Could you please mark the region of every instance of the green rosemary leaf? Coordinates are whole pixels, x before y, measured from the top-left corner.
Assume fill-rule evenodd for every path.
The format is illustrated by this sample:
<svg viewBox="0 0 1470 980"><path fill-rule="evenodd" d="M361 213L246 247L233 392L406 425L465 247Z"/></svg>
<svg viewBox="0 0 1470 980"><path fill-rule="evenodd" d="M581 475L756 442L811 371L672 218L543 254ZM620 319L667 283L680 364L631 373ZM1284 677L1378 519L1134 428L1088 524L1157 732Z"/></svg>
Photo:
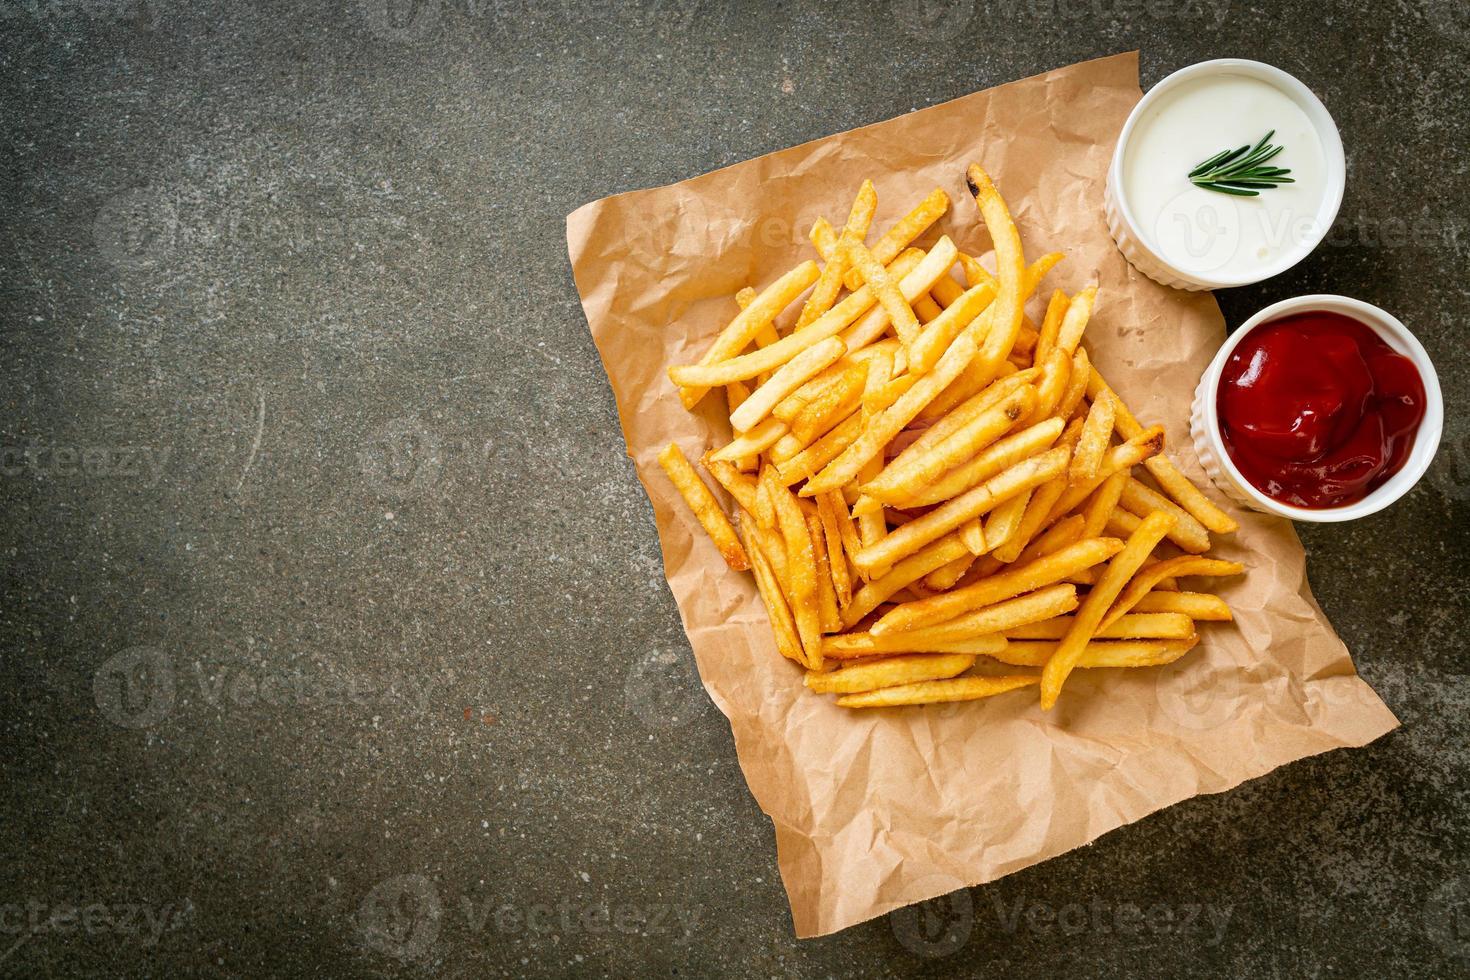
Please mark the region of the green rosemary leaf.
<svg viewBox="0 0 1470 980"><path fill-rule="evenodd" d="M1194 185L1210 190L1238 196L1258 196L1258 191L1295 181L1285 175L1292 173L1289 168L1264 166L1282 152L1283 148L1269 143L1275 132L1273 128L1253 146L1248 144L1233 150L1220 151L1191 170L1187 177Z"/></svg>

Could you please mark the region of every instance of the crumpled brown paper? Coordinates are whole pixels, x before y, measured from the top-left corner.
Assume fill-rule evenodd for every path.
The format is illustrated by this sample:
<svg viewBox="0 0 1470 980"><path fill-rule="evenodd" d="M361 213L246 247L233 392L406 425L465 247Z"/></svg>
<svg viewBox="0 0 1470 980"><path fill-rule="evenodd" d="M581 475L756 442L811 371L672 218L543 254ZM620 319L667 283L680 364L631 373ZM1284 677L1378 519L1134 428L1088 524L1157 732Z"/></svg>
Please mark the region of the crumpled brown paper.
<svg viewBox="0 0 1470 980"><path fill-rule="evenodd" d="M737 309L732 295L747 283L760 287L812 253L804 235L819 214L839 225L862 178L874 180L881 206L873 228L883 229L938 184L954 203L939 227L962 248L983 253L991 247L963 183L967 163L985 166L1010 205L1030 257L1064 248L1068 257L1044 282L1071 292L1096 279L1101 293L1086 339L1094 361L1142 420L1167 425L1167 451L1197 483L1207 487L1187 437L1192 388L1226 334L1212 295L1168 290L1132 270L1111 242L1103 216L1104 177L1120 128L1140 95L1136 52L1068 67L752 160L670 186L622 194L584 206L567 219L571 263L588 320L614 390L627 444L654 507L668 577L709 694L731 723L740 761L754 797L775 823L779 862L799 937L827 934L900 907L1036 864L1192 795L1223 791L1285 763L1338 747L1363 745L1397 726L1396 718L1363 681L1308 589L1303 550L1289 522L1239 510L1208 489L1242 523L1238 534L1217 539L1217 557L1243 561L1250 571L1223 588L1237 622L1203 625L1201 647L1166 669L1076 671L1054 712L1042 713L1032 693L950 705L851 712L803 689L800 669L778 655L751 578L729 570L655 462L658 449L675 439L692 460L730 437L722 397L714 392L693 415L684 412L664 368L694 362Z"/></svg>

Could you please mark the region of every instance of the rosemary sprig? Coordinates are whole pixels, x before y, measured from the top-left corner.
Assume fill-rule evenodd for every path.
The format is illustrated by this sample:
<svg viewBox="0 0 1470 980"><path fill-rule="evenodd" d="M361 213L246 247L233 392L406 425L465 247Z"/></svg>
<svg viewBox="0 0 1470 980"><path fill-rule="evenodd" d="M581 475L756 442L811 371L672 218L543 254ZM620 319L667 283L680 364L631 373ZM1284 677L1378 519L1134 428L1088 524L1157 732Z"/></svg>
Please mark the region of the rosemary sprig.
<svg viewBox="0 0 1470 980"><path fill-rule="evenodd" d="M1282 151L1283 147L1270 145L1269 141L1274 134L1272 129L1254 146L1242 146L1234 150L1224 150L1196 166L1188 175L1191 182L1202 188L1236 196L1258 196L1260 190L1295 181L1287 175L1292 172L1287 168L1264 166Z"/></svg>

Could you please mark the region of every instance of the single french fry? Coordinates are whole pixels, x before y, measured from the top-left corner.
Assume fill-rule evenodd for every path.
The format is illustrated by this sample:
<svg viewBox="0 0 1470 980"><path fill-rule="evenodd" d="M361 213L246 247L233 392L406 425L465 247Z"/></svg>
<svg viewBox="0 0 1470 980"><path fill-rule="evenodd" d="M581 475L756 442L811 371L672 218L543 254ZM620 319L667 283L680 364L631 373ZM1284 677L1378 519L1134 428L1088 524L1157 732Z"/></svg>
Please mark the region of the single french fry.
<svg viewBox="0 0 1470 980"><path fill-rule="evenodd" d="M749 397L750 389L744 382L736 381L725 386L728 411L732 413Z"/></svg>
<svg viewBox="0 0 1470 980"><path fill-rule="evenodd" d="M841 540L843 553L849 558L861 548L861 542L857 528L841 492L832 492L817 499L827 499L829 512L834 517ZM843 606L848 605L845 600Z"/></svg>
<svg viewBox="0 0 1470 980"><path fill-rule="evenodd" d="M848 565L847 556L848 543L844 538L844 519L856 545L857 529L845 512L848 508L841 504L833 504L831 497L818 497L817 502L817 516L822 522L822 530L828 549L828 563L831 567L833 592L835 591L839 614L853 602L853 573Z"/></svg>
<svg viewBox="0 0 1470 980"><path fill-rule="evenodd" d="M1132 534L1142 522L1141 518L1118 506L1108 517L1105 528L1107 533L1126 537Z"/></svg>
<svg viewBox="0 0 1470 980"><path fill-rule="evenodd" d="M774 323L765 323L755 335L754 342L757 349L763 349L772 345L781 340L780 335L777 331ZM768 381L770 374L768 370L755 376L752 380L755 387Z"/></svg>
<svg viewBox="0 0 1470 980"><path fill-rule="evenodd" d="M817 515L807 515L808 532L812 540L816 574L817 596L822 633L834 633L840 631L843 625L839 612L836 592L823 527Z"/></svg>
<svg viewBox="0 0 1470 980"><path fill-rule="evenodd" d="M961 284L950 275L945 275L940 278L931 289L930 294L937 305L942 309L947 309L967 291Z"/></svg>
<svg viewBox="0 0 1470 980"><path fill-rule="evenodd" d="M1054 411L1057 417L1070 420L1076 415L1085 394L1088 380L1091 375L1090 360L1085 348L1079 347L1073 355L1067 385Z"/></svg>
<svg viewBox="0 0 1470 980"><path fill-rule="evenodd" d="M749 397L750 389L744 382L733 382L725 387L728 411L732 414ZM751 472L757 469L759 464L758 454L752 454L733 461L740 471Z"/></svg>
<svg viewBox="0 0 1470 980"><path fill-rule="evenodd" d="M777 648L781 655L804 665L806 661L787 600L760 544L754 532L755 520L743 513L741 523L741 534L751 561L751 568L755 578L758 592L767 610Z"/></svg>
<svg viewBox="0 0 1470 980"><path fill-rule="evenodd" d="M924 681L951 678L971 668L975 664L976 655L956 654L920 654L868 660L835 670L818 673L807 673L804 684L813 692L829 694L849 694L894 687Z"/></svg>
<svg viewBox="0 0 1470 980"><path fill-rule="evenodd" d="M958 533L962 541L972 557L977 557L985 553L988 549L983 526L980 519L976 517L971 519L960 526Z"/></svg>
<svg viewBox="0 0 1470 980"><path fill-rule="evenodd" d="M1109 446L1114 424L1114 400L1110 394L1094 400L1087 414L1069 469L1069 479L1074 483L1083 483L1096 477L1104 456Z"/></svg>
<svg viewBox="0 0 1470 980"><path fill-rule="evenodd" d="M814 399L806 404L791 422L791 434L802 448L831 429L836 424L860 407L868 366L867 362L857 362L842 374L836 382L828 387Z"/></svg>
<svg viewBox="0 0 1470 980"><path fill-rule="evenodd" d="M976 286L963 293L925 326L909 349L909 368L912 373L921 374L932 369L949 345L982 314L995 297L995 286ZM948 276L943 276L940 281L954 283Z"/></svg>
<svg viewBox="0 0 1470 980"><path fill-rule="evenodd" d="M877 258L861 242L851 241L839 243L839 254L861 272L865 280L888 315L895 332L905 347L911 347L919 333L920 325L908 299Z"/></svg>
<svg viewBox="0 0 1470 980"><path fill-rule="evenodd" d="M943 680L929 681L839 697L836 703L839 707L859 708L882 707L976 700L997 695L1036 684L1040 679L1035 675L994 677L986 676L970 676Z"/></svg>
<svg viewBox="0 0 1470 980"><path fill-rule="evenodd" d="M731 524L708 486L702 481L677 444L671 442L658 456L659 463L700 523L705 529L729 567L738 570L749 569L749 560Z"/></svg>
<svg viewBox="0 0 1470 980"><path fill-rule="evenodd" d="M902 502L909 506L929 506L956 497L1005 470L1048 449L1063 432L1063 422L1058 419L1049 419L998 441L966 463L956 467Z"/></svg>
<svg viewBox="0 0 1470 980"><path fill-rule="evenodd" d="M1083 540L1031 562L984 578L972 584L921 601L901 604L888 612L870 627L870 631L880 635L932 625L1040 588L1058 583L1075 572L1107 561L1123 549L1123 542L1108 537Z"/></svg>
<svg viewBox="0 0 1470 980"><path fill-rule="evenodd" d="M936 592L946 591L953 587L958 581L971 567L976 559L975 554L968 554L929 574L923 581L925 587Z"/></svg>
<svg viewBox="0 0 1470 980"><path fill-rule="evenodd" d="M851 208L849 216L834 253L826 258L826 264L795 325L796 331L805 327L830 309L844 285L844 275L848 268L848 258L844 248L865 240L877 203L877 196L871 180L864 180Z"/></svg>
<svg viewBox="0 0 1470 980"><path fill-rule="evenodd" d="M1006 640L997 634L993 634L941 641L929 641L919 634L896 634L892 636L876 636L863 632L853 632L824 637L823 650L824 658L848 660L905 653L938 653L990 655L1004 648Z"/></svg>
<svg viewBox="0 0 1470 980"><path fill-rule="evenodd" d="M1093 309L1097 293L1096 284L1087 287L1072 297L1061 325L1057 340L1057 348L1064 351L1069 359L1079 345Z"/></svg>
<svg viewBox="0 0 1470 980"><path fill-rule="evenodd" d="M768 561L789 601L794 598L788 570L787 547L776 505L776 496L772 491L782 489L772 478L769 467L763 467L758 477L759 486L758 503L763 509L770 509L770 524L764 523L764 515L757 513L757 532Z"/></svg>
<svg viewBox="0 0 1470 980"><path fill-rule="evenodd" d="M805 445L788 431L765 451L767 458L771 461L779 464L793 457L804 449ZM762 425L774 419L768 418L759 424Z"/></svg>
<svg viewBox="0 0 1470 980"><path fill-rule="evenodd" d="M1034 260L1025 268L1023 282L1024 293L1028 297L1035 293L1042 279L1061 261L1065 258L1065 253L1059 251L1047 253Z"/></svg>
<svg viewBox="0 0 1470 980"><path fill-rule="evenodd" d="M773 468L769 464L763 465L757 476L757 488L755 502L755 506L752 511L758 526L763 530L774 530L777 526L777 521L774 502L770 492L771 483L769 472Z"/></svg>
<svg viewBox="0 0 1470 980"><path fill-rule="evenodd" d="M959 259L967 284L971 288L986 284L998 287L998 280L980 262L977 258L961 251Z"/></svg>
<svg viewBox="0 0 1470 980"><path fill-rule="evenodd" d="M1114 556L1077 611L1073 624L1043 669L1041 704L1044 711L1054 706L1067 677L1075 667L1105 614L1126 583L1175 523L1174 515L1164 512L1154 512L1148 516L1138 530L1128 540L1123 549Z"/></svg>
<svg viewBox="0 0 1470 980"><path fill-rule="evenodd" d="M779 313L816 281L820 274L815 262L809 260L800 264L764 289L749 306L745 307L717 337L699 363L705 365L714 364L734 357L750 344L762 327L769 327ZM708 387L681 387L680 397L685 409L692 409L708 391ZM716 383L723 384L730 380L744 380L740 378L728 378Z"/></svg>
<svg viewBox="0 0 1470 980"><path fill-rule="evenodd" d="M1194 620L1180 613L1130 613L1098 629L1096 639L1187 639L1195 634ZM1004 630L1007 640L1061 640L1072 626L1072 618L1067 615L1052 618Z"/></svg>
<svg viewBox="0 0 1470 980"><path fill-rule="evenodd" d="M843 611L844 624L850 628L903 588L907 587L939 568L966 553L966 548L957 535L950 535L935 542L925 549L897 563L885 574L869 581L854 595L852 603Z"/></svg>
<svg viewBox="0 0 1470 980"><path fill-rule="evenodd" d="M883 507L881 505L875 509L854 509L861 541L861 548L849 556L853 559L854 566L864 578L870 580L884 573L888 566L876 565L869 567L859 567L856 563L856 555L861 552L862 548L874 546L888 534L888 527ZM876 476L881 465L880 461L872 460L859 475L860 479L864 476Z"/></svg>
<svg viewBox="0 0 1470 980"><path fill-rule="evenodd" d="M1156 591L1143 596L1133 608L1135 613L1181 613L1197 621L1232 621L1233 615L1227 604L1216 595L1193 592L1162 592Z"/></svg>
<svg viewBox="0 0 1470 980"><path fill-rule="evenodd" d="M932 293L926 293L912 303L912 309L921 325L927 325L943 313L943 309L934 298Z"/></svg>
<svg viewBox="0 0 1470 980"><path fill-rule="evenodd" d="M862 418L864 426L872 416L881 409L878 404L880 394L892 378L896 369L897 354L884 351L870 360L862 397Z"/></svg>
<svg viewBox="0 0 1470 980"><path fill-rule="evenodd" d="M986 520L984 530L984 542L991 551L1011 542L1017 533L1024 515L1035 491L1032 490L1011 498L990 512Z"/></svg>
<svg viewBox="0 0 1470 980"><path fill-rule="evenodd" d="M1079 603L1074 585L1060 583L1044 587L1039 590L983 607L931 626L906 631L875 634L881 639L900 643L905 641L926 646L948 643L985 636L1003 635L1032 623L1057 618L1076 609Z"/></svg>
<svg viewBox="0 0 1470 980"><path fill-rule="evenodd" d="M1145 466L1170 496L1207 528L1215 533L1226 534L1238 530L1238 523L1213 503L1175 467L1167 457L1160 455L1150 459ZM1115 426L1124 438L1132 439L1144 429L1121 400L1117 398ZM1091 374L1088 387L1089 396L1095 399L1102 390L1112 391L1095 367Z"/></svg>
<svg viewBox="0 0 1470 980"><path fill-rule="evenodd" d="M1055 289L1051 295L1039 334L1034 354L1037 363L1043 363L1056 346L1058 335L1070 301L1062 289Z"/></svg>
<svg viewBox="0 0 1470 980"><path fill-rule="evenodd" d="M1070 377L1071 357L1058 349L1053 349L1042 368L1041 380L1037 386L1038 394L1037 404L1027 421L1034 421L1051 416L1067 390Z"/></svg>
<svg viewBox="0 0 1470 980"><path fill-rule="evenodd" d="M1075 666L1083 668L1124 668L1158 666L1178 660L1198 643L1197 635L1182 639L1148 639L1088 641L1082 648ZM1052 660L1059 645L1056 641L1010 641L1005 648L992 656L1004 663L1015 666L1043 666Z"/></svg>
<svg viewBox="0 0 1470 980"><path fill-rule="evenodd" d="M768 484L786 551L787 577L791 592L791 606L807 665L812 669L821 669L821 627L817 593L817 568L812 538L805 516L797 500L784 485L771 478Z"/></svg>
<svg viewBox="0 0 1470 980"><path fill-rule="evenodd" d="M1111 475L1097 488L1087 500L1083 514L1085 521L1084 536L1098 536L1107 528L1109 520L1117 507L1124 487L1130 479L1131 468L1124 468Z"/></svg>
<svg viewBox="0 0 1470 980"><path fill-rule="evenodd" d="M1186 552L1201 554L1210 548L1209 534L1206 528L1182 507L1135 479L1130 479L1123 489L1119 505L1139 517L1154 511L1165 511L1175 516L1176 522L1169 536L1169 540Z"/></svg>
<svg viewBox="0 0 1470 980"><path fill-rule="evenodd" d="M772 446L789 433L787 424L773 418L766 418L747 431L738 433L732 441L714 452L711 457L717 461L733 462L761 452Z"/></svg>
<svg viewBox="0 0 1470 980"><path fill-rule="evenodd" d="M1099 536L1084 534L1084 522L1080 515L1073 515L1060 521L1039 536L1033 539L1019 554L1013 564L1019 565L1029 563L1039 558L1056 552L1085 538Z"/></svg>
<svg viewBox="0 0 1470 980"><path fill-rule="evenodd" d="M995 251L999 289L991 310L989 327L978 360L984 368L997 372L1010 353L1021 325L1023 315L1025 262L1019 235L1005 203L990 178L980 166L971 163L966 172L967 184L991 236Z"/></svg>
<svg viewBox="0 0 1470 980"><path fill-rule="evenodd" d="M740 508L753 513L757 508L755 501L757 490L757 480L741 472L730 462L713 460L713 454L707 453L702 462L706 469L735 500Z"/></svg>
<svg viewBox="0 0 1470 980"><path fill-rule="evenodd" d="M1070 453L1064 447L1047 451L1013 466L963 494L952 499L895 530L876 545L867 546L853 558L859 569L890 565L959 527L966 522L988 512L1011 497L1032 489L1061 473L1065 467Z"/></svg>
<svg viewBox="0 0 1470 980"><path fill-rule="evenodd" d="M765 418L779 401L812 376L833 364L846 353L846 346L839 338L831 337L807 349L779 368L766 383L757 388L730 418L731 427L738 431L746 431Z"/></svg>
<svg viewBox="0 0 1470 980"><path fill-rule="evenodd" d="M1139 570L1130 581L1101 620L1100 628L1108 626L1123 617L1161 582L1167 579L1194 576L1226 577L1243 573L1244 567L1236 562L1188 556L1183 556L1165 560Z"/></svg>

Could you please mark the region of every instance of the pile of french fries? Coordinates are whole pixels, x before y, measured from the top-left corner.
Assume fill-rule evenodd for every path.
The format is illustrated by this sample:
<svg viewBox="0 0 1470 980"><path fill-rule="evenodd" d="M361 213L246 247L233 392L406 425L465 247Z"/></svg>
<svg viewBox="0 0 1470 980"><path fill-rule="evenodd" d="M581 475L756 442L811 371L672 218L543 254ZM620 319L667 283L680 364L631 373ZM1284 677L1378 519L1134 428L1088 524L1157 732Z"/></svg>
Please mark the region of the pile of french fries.
<svg viewBox="0 0 1470 980"><path fill-rule="evenodd" d="M878 200L871 181L863 183L841 231L819 218L809 236L821 262L805 261L759 292L746 288L736 297L741 309L697 363L668 369L686 409L723 387L734 438L703 457L703 465L734 501L740 533L676 443L660 453L659 461L733 570L752 570L781 654L806 668L805 685L852 708L973 700L1039 684L1042 708L1053 707L1070 673L1077 668L1137 668L1172 663L1198 643L1196 622L1232 619L1228 606L1214 594L1181 589L1180 580L1240 575L1240 564L1205 557L1214 534L1238 527L1163 455L1163 428L1142 426L1098 372L1081 342L1098 295L1094 284L1070 297L1055 289L1038 328L1024 309L1060 253L1026 262L1016 225L987 173L972 164L966 180L993 244L994 272L943 236L925 249L913 244L949 210L949 197L938 188L871 245L866 241ZM785 311L805 295L794 319Z"/></svg>

